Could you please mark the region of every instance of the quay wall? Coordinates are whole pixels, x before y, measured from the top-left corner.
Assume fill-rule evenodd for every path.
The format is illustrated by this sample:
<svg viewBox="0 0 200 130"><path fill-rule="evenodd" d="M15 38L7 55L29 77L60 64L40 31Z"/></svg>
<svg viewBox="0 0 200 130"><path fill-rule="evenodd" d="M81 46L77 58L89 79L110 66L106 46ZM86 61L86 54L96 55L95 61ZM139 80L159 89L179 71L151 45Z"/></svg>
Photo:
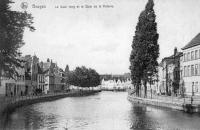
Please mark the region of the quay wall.
<svg viewBox="0 0 200 130"><path fill-rule="evenodd" d="M134 103L138 103L142 104L155 106L158 107L167 108L174 109L182 111L189 113L200 113L200 105L196 104L184 104L181 102L176 102L164 100L153 99L145 98L137 97L130 95L128 95L128 100Z"/></svg>
<svg viewBox="0 0 200 130"><path fill-rule="evenodd" d="M13 97L8 99L5 98L5 100L0 100L0 116L1 116L5 114L9 113L13 111L17 108L24 106L33 104L41 102L51 101L66 97L73 97L86 96L91 95L102 91L100 90L86 90L82 91L76 90L75 91L71 91L66 93L59 93L51 94L36 96Z"/></svg>

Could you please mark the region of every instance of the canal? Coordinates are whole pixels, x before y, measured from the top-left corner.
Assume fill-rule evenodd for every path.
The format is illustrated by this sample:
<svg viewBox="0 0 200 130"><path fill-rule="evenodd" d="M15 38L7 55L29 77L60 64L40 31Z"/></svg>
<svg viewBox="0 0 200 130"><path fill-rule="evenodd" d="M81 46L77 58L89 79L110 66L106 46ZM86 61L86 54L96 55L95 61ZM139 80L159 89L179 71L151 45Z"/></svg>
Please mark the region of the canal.
<svg viewBox="0 0 200 130"><path fill-rule="evenodd" d="M53 101L40 103L16 109L16 111L10 114L5 118L0 118L0 129L10 130L18 130L29 129L33 130L38 129L51 129L66 130L68 127L68 130L144 130L148 129L153 130L189 130L193 129L196 130L200 129L200 116L196 114L189 114L174 110L168 109L162 109L149 106L145 106L136 104L133 104L127 100L127 92L102 92L94 95L82 97L69 97Z"/></svg>

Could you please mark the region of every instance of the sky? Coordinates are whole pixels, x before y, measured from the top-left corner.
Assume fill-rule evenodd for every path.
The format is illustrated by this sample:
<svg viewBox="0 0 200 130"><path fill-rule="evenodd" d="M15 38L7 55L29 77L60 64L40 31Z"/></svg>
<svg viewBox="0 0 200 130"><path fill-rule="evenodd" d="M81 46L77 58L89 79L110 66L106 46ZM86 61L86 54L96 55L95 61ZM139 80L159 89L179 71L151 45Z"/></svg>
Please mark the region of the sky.
<svg viewBox="0 0 200 130"><path fill-rule="evenodd" d="M121 74L129 72L129 58L131 51L131 46L139 15L144 8L148 0L14 0L16 3L12 5L12 10L24 11L20 6L22 2L27 2L28 4L27 12L32 14L34 23L33 25L36 29L33 33L28 30L25 30L24 37L25 45L20 49L23 55L29 54L33 55L35 54L39 57L41 61L46 61L47 57L51 59L64 69L67 63L72 71L77 66L84 66L96 69L99 74ZM160 52L159 61L164 57L172 55L175 47L177 47L179 51L194 37L200 32L200 0L154 0L155 5L154 8L156 15L156 19L159 36L158 44L160 45ZM77 5L86 7L86 5L109 5L109 8L61 8L54 8L61 5L64 6L70 6ZM42 6L47 8L33 8L33 5Z"/></svg>

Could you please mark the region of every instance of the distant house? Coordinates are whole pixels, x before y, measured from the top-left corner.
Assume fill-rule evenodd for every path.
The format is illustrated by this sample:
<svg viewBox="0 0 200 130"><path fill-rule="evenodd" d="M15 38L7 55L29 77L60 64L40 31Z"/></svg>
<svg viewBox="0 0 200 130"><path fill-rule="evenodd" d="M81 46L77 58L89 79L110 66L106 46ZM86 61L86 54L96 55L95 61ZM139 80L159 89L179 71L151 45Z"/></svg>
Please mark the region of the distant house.
<svg viewBox="0 0 200 130"><path fill-rule="evenodd" d="M47 92L54 93L52 92L57 92L61 91L65 89L65 84L66 86L64 79L64 71L57 66L57 64L52 62L52 60L50 61L51 60L47 60L47 62L43 63L43 67L45 74L44 72L45 83L45 87L47 90Z"/></svg>
<svg viewBox="0 0 200 130"><path fill-rule="evenodd" d="M182 80L181 83L185 88L185 94L190 95L200 95L200 33L194 37L189 43L182 48L183 52L183 59L181 63L182 76Z"/></svg>
<svg viewBox="0 0 200 130"><path fill-rule="evenodd" d="M43 68L45 72L44 74L45 78L45 88L47 89L46 92L48 92L53 93L54 91L54 71L53 73L54 62L53 64L51 60L51 63L48 59L47 62L46 62L43 64Z"/></svg>
<svg viewBox="0 0 200 130"><path fill-rule="evenodd" d="M178 94L179 92L180 75L180 59L182 55L182 52L178 52L176 47L174 50L174 54L168 57L163 58L159 66L159 83L160 93L169 95L174 94Z"/></svg>
<svg viewBox="0 0 200 130"><path fill-rule="evenodd" d="M41 92L47 94L47 90L45 86L45 73L42 67L42 63L43 65L42 61L39 65L38 63L38 70L37 83L37 89L41 90Z"/></svg>
<svg viewBox="0 0 200 130"><path fill-rule="evenodd" d="M39 58L36 56L27 55L24 57L23 58L25 62L24 69L25 67L25 86L26 88L25 95L32 95L34 94L38 84L37 85L38 72L38 68Z"/></svg>

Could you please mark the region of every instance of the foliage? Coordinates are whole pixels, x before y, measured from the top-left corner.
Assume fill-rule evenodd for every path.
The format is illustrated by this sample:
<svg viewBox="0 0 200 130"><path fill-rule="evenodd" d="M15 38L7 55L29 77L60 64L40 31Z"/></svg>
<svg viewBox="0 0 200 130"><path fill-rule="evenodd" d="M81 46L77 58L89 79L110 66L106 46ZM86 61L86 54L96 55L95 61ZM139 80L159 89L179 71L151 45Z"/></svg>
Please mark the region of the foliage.
<svg viewBox="0 0 200 130"><path fill-rule="evenodd" d="M1 74L3 70L4 74L8 76L13 78L18 75L16 68L21 67L22 67L22 63L21 65L22 60L19 59L20 53L19 49L25 44L23 40L23 36L25 28L29 28L32 31L36 30L31 25L33 24L32 19L33 21L33 17L29 14L26 12L22 12L12 11L10 5L12 3L14 3L10 0L1 0L0 5L0 74Z"/></svg>
<svg viewBox="0 0 200 130"><path fill-rule="evenodd" d="M94 87L100 85L100 75L93 69L89 68L89 69L83 66L81 67L75 67L77 68L73 71L70 71L68 75L67 82L72 85L83 87Z"/></svg>
<svg viewBox="0 0 200 130"><path fill-rule="evenodd" d="M130 60L131 66L130 65L132 83L136 86L136 90L137 94L139 94L139 90L141 85L141 83L143 83L145 88L145 96L147 90L146 86L147 82L150 82L152 78L157 72L157 68L158 64L157 59L159 55L159 46L157 42L158 38L157 28L157 24L155 21L156 16L153 8L154 4L153 0L148 0L148 3L147 3L144 11L142 11L139 17L139 20L136 27L135 35L133 39L132 46L132 51L130 56Z"/></svg>
<svg viewBox="0 0 200 130"><path fill-rule="evenodd" d="M36 94L42 94L42 89L36 88L34 94L38 95Z"/></svg>

